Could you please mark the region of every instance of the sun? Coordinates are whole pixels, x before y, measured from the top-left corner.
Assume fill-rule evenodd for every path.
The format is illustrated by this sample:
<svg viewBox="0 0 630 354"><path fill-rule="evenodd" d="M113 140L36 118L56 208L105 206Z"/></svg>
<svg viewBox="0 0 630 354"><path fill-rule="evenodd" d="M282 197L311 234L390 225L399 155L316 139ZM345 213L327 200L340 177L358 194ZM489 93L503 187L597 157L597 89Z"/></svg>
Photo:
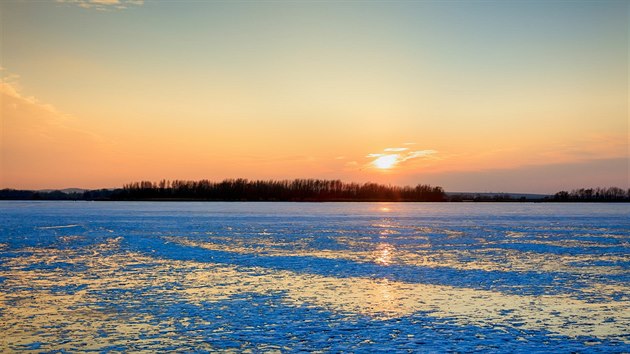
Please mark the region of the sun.
<svg viewBox="0 0 630 354"><path fill-rule="evenodd" d="M391 154L389 155L385 155L380 157L376 159L372 162L373 165L380 169L389 169L391 168L398 163L398 154Z"/></svg>

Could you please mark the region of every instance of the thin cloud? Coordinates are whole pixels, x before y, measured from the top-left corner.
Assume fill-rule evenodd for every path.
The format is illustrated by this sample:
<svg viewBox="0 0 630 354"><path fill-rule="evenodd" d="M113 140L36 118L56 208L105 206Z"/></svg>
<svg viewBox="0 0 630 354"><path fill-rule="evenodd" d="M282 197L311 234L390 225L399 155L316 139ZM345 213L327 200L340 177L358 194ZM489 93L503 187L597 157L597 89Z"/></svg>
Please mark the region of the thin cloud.
<svg viewBox="0 0 630 354"><path fill-rule="evenodd" d="M64 115L57 110L56 108L49 104L42 103L33 96L26 96L21 93L21 88L19 82L20 75L14 74L9 74L0 78L0 94L9 97L28 103L32 105L36 105L40 108L48 111L60 117L60 118L64 118ZM13 103L11 108L16 108L14 107L15 103ZM6 70L3 67L2 70Z"/></svg>
<svg viewBox="0 0 630 354"><path fill-rule="evenodd" d="M144 4L144 0L57 0L58 3L61 3L73 5L88 9L105 10L120 10L128 8L134 6L140 6Z"/></svg>
<svg viewBox="0 0 630 354"><path fill-rule="evenodd" d="M0 80L0 93L5 94L11 97L20 98L22 98L21 97L14 85L6 81L2 80Z"/></svg>
<svg viewBox="0 0 630 354"><path fill-rule="evenodd" d="M401 161L405 161L417 158L425 157L437 153L437 151L428 149L429 150L422 150L410 152L406 154Z"/></svg>
<svg viewBox="0 0 630 354"><path fill-rule="evenodd" d="M409 150L409 148L387 148L383 150L386 152L399 152Z"/></svg>
<svg viewBox="0 0 630 354"><path fill-rule="evenodd" d="M100 137L81 128L79 121L59 111L49 104L42 102L35 97L24 95L20 89L15 75L0 77L0 115L2 119L2 154L0 154L0 186L7 187L23 185L38 185L40 176L45 176L47 183L56 184L67 183L77 176L93 174L103 170L109 160L111 144Z"/></svg>

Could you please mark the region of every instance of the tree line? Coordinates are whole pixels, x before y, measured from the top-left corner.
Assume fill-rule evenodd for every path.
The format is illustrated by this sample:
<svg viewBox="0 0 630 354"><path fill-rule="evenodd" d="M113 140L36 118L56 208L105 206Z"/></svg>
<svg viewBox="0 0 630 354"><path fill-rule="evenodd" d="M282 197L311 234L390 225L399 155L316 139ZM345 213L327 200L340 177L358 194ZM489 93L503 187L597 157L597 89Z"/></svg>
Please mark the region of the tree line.
<svg viewBox="0 0 630 354"><path fill-rule="evenodd" d="M357 201L454 202L470 201L479 202L630 202L630 189L625 190L617 187L580 188L569 191L563 191L537 199L518 197L506 193L491 195L471 194L447 195L441 187L419 184L415 186L396 186L371 183L345 183L338 180L305 179L285 180L263 180L228 179L218 182L206 180L193 181L185 180L162 180L158 182L145 181L129 183L118 189L98 189L79 192L49 191L37 191L6 189L0 190L0 200L110 200L114 201L139 200L194 200L217 201L311 201L315 202L336 201Z"/></svg>
<svg viewBox="0 0 630 354"><path fill-rule="evenodd" d="M560 191L553 196L554 201L565 202L591 202L602 201L607 202L630 201L630 189L625 190L617 187L610 187L606 188L599 187L595 188L585 188L575 189L569 192L567 191Z"/></svg>
<svg viewBox="0 0 630 354"><path fill-rule="evenodd" d="M419 184L413 187L409 186L396 186L371 183L345 183L339 180L302 179L286 180L263 180L227 179L220 182L214 182L207 180L194 181L176 180L172 181L164 180L157 182L144 181L127 184L113 197L120 200L149 199L192 199L226 201L445 201L445 192L441 187Z"/></svg>
<svg viewBox="0 0 630 354"><path fill-rule="evenodd" d="M59 191L46 192L5 189L0 191L0 199L43 200L193 200L218 201L312 201L316 202L331 201L396 201L415 202L446 201L446 196L442 187L419 184L415 186L397 186L372 183L345 183L338 180L305 179L285 180L263 180L227 179L219 182L204 180L195 181L185 180L162 180L158 182L143 181L126 184L121 188L112 190L104 189L83 191L83 193L66 193Z"/></svg>

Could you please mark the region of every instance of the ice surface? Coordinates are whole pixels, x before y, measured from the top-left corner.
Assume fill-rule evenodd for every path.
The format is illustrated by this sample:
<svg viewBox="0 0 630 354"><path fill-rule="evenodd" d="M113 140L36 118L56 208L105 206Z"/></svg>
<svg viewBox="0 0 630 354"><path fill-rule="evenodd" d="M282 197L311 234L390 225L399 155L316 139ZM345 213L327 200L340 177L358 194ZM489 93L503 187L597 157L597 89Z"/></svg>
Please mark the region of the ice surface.
<svg viewBox="0 0 630 354"><path fill-rule="evenodd" d="M0 202L0 207L0 333L4 333L0 351L104 351L115 350L254 351L372 351L630 352L630 204L581 204L267 203L224 203Z"/></svg>

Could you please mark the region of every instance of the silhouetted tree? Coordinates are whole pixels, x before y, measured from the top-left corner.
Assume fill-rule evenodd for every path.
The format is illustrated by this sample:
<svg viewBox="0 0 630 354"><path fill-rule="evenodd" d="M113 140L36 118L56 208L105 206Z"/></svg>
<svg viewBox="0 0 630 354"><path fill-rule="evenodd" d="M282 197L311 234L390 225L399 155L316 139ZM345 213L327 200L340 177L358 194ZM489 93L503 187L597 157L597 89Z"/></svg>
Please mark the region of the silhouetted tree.
<svg viewBox="0 0 630 354"><path fill-rule="evenodd" d="M177 180L170 182L163 180L158 183L153 183L146 181L126 184L121 191L114 192L111 198L119 200L154 199L178 199L242 201L445 201L445 196L443 188L420 184L414 187L404 187L371 183L358 184L354 183L344 183L338 180L301 179L289 180L258 180L252 181L240 179L227 179L220 182L212 182L207 180L193 181L187 181Z"/></svg>

